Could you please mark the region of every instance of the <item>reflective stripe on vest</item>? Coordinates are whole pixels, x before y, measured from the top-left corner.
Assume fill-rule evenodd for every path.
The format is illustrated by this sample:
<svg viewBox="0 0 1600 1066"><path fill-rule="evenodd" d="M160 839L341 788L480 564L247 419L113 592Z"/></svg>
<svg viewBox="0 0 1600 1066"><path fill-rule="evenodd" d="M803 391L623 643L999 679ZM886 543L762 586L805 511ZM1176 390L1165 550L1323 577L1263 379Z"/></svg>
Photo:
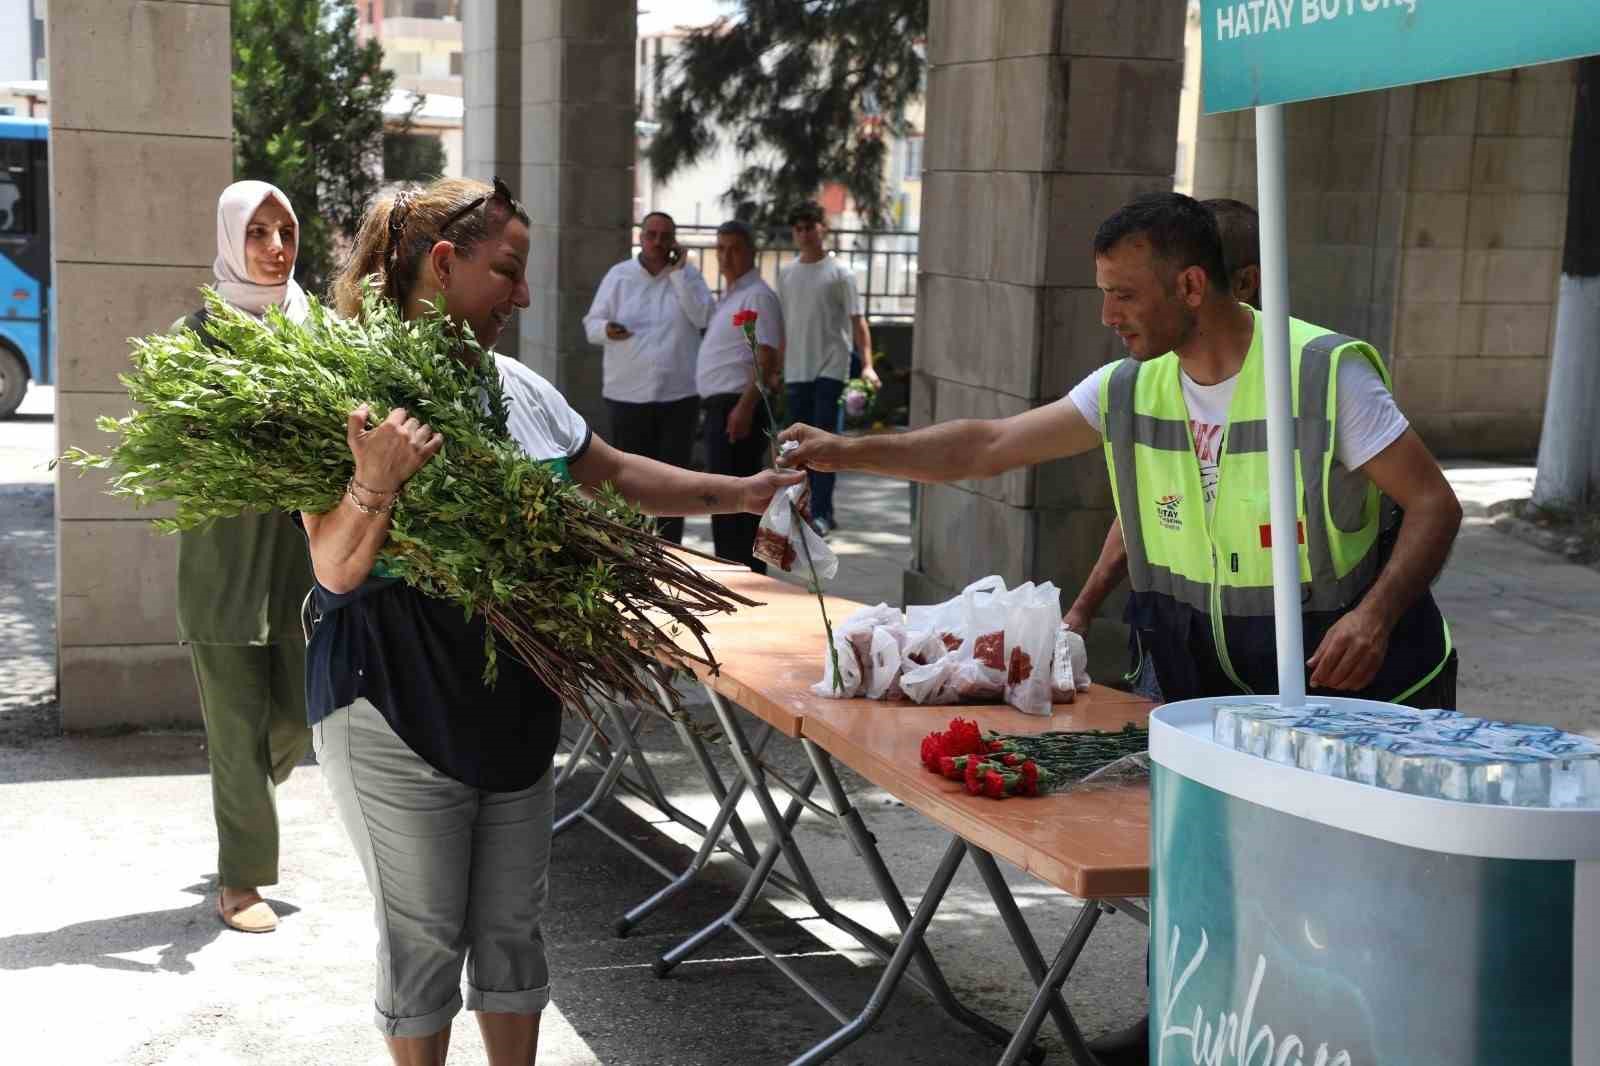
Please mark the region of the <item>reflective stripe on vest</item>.
<svg viewBox="0 0 1600 1066"><path fill-rule="evenodd" d="M1212 617L1219 658L1230 675L1223 619L1269 618L1274 612L1271 569L1269 480L1267 472L1264 381L1260 351L1254 344L1238 379L1222 438L1216 503L1208 517L1176 354L1142 363L1124 359L1103 381L1101 395L1107 460L1128 553L1130 581L1135 592L1162 595ZM1291 367L1294 397L1298 512L1304 539L1301 555L1302 604L1307 612L1338 612L1354 604L1376 576L1380 494L1367 479L1336 464L1337 368L1340 357L1367 358L1388 385L1388 374L1376 352L1364 343L1291 319Z"/></svg>

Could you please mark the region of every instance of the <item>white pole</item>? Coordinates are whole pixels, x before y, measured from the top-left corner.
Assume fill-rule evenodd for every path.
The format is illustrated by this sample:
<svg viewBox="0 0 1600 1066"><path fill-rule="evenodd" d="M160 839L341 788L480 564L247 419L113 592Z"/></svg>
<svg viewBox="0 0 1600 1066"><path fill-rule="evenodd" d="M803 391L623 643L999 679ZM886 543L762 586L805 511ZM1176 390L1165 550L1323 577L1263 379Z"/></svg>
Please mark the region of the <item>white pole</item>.
<svg viewBox="0 0 1600 1066"><path fill-rule="evenodd" d="M1278 677L1282 705L1293 709L1305 705L1305 658L1302 628L1294 436L1291 407L1285 159L1283 145L1283 118L1281 104L1255 109L1260 238L1261 288L1263 315L1268 450Z"/></svg>

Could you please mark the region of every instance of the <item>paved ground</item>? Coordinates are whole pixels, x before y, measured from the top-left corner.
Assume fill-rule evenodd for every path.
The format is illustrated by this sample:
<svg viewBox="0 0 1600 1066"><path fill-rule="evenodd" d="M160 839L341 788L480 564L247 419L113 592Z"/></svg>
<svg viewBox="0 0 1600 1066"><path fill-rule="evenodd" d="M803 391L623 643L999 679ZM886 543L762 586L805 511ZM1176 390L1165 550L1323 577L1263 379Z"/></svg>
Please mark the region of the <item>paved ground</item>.
<svg viewBox="0 0 1600 1066"><path fill-rule="evenodd" d="M372 938L368 897L314 765L302 766L279 792L285 841L282 884L268 894L285 920L273 936L249 937L224 931L209 911L215 853L202 737L196 733L57 737L53 722L54 569L50 495L40 462L54 446L48 413L0 426L0 831L7 871L0 878L0 1000L15 1023L6 1061L81 1064L378 1064L387 1061L367 1018ZM548 1064L749 1064L782 1061L832 1028L826 1014L801 1000L743 942L725 940L663 983L648 968L654 956L733 901L738 869L720 862L701 891L622 941L609 933L614 916L656 888L657 879L595 830L581 826L559 839L554 855L554 901L547 932L556 984L539 1061ZM1488 505L1527 493L1530 470L1467 464L1449 471L1470 516L1438 591L1463 653L1463 708L1561 724L1600 736L1600 710L1592 691L1600 575L1504 537L1488 527ZM935 947L961 997L1002 1021L1014 1021L1026 1002L1027 983L974 873L964 870L932 933ZM895 601L909 546L908 491L902 483L846 476L839 491L841 587L857 599ZM1068 992L1090 1032L1128 1020L1142 1006L1143 932L1125 919L1103 922ZM993 1052L913 991L896 1001L878 1030L835 1061L927 1064L989 1059ZM782 899L758 906L756 922L809 978L851 1004L866 996L876 969ZM917 893L946 841L925 821L859 780L846 779L904 889ZM843 909L876 929L892 928L845 840L807 816L802 827L807 854ZM670 865L684 861L688 848L635 803L608 807L606 822ZM1075 913L1074 903L1013 872L1012 887L1040 939L1053 945ZM672 797L704 819L710 797L664 735L651 739ZM476 1032L463 1018L452 1062L483 1061ZM558 802L569 809L593 779L576 778ZM797 752L778 749L774 759L800 774Z"/></svg>

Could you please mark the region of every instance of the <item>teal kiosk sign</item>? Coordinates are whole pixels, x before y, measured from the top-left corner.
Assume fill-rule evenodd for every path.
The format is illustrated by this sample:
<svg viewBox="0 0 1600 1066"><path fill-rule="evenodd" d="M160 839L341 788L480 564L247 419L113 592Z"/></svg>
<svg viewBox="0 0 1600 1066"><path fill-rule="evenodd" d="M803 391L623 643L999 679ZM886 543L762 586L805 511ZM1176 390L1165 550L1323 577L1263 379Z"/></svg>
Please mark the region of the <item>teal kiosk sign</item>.
<svg viewBox="0 0 1600 1066"><path fill-rule="evenodd" d="M1208 114L1393 87L1600 54L1600 3L1592 0L1202 0L1201 27L1203 38L1203 105Z"/></svg>
<svg viewBox="0 0 1600 1066"><path fill-rule="evenodd" d="M1214 705L1237 699L1167 704L1152 716L1151 1059L1169 1066L1600 1066L1600 807L1512 807L1415 795L1306 770L1235 750L1212 739ZM1203 104L1207 113L1255 108L1274 545L1296 545L1292 424L1289 414L1286 223L1282 104L1600 54L1600 0L1202 0ZM1279 676L1285 691L1252 699L1296 712L1305 707L1298 554L1282 550L1274 559ZM1362 700L1318 700L1355 708Z"/></svg>

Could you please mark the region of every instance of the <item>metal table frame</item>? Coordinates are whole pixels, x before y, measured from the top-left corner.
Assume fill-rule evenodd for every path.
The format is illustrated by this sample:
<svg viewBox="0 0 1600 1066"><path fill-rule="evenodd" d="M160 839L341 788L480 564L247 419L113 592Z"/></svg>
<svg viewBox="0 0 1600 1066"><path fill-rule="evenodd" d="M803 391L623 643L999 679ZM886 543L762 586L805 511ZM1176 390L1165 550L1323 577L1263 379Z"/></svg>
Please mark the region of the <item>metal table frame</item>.
<svg viewBox="0 0 1600 1066"><path fill-rule="evenodd" d="M1054 959L1048 967L992 854L954 834L912 919L862 1015L793 1061L792 1066L821 1062L864 1033L887 1004L906 969L911 953L917 949L964 858L971 857L1011 938L1038 990L999 1060L999 1066L1016 1066L1037 1051L1034 1043L1047 1014L1053 1019L1075 1061L1082 1066L1096 1066L1097 1060L1088 1047L1070 1009L1060 993L1103 913L1119 911L1148 926L1148 912L1144 907L1126 899L1085 900Z"/></svg>
<svg viewBox="0 0 1600 1066"><path fill-rule="evenodd" d="M652 966L658 977L665 977L678 965L726 930L733 932L755 949L841 1025L841 1029L794 1060L793 1066L821 1062L864 1033L882 1012L899 981L907 977L929 994L948 1015L1001 1046L1017 1043L1011 1032L958 1002L924 940L927 926L967 846L942 861L929 894L913 917L877 848L876 841L840 783L828 753L809 739L799 739L812 767L797 786L764 762L722 696L707 684L706 691L738 765L744 786L756 801L772 834L735 904L720 917L662 955ZM823 920L846 933L889 965L869 1001L853 1016L842 1009L740 921L768 883L774 883L774 868L780 855L785 859L804 900ZM838 911L825 897L795 841L793 830L804 809L831 820L843 830L860 857L902 934L893 942ZM1032 1063L1042 1061L1044 1049L1034 1046L1030 1033L1018 1053ZM773 783L791 796L787 809L780 812L768 786ZM812 801L811 796L820 782L829 806ZM914 959L917 973L909 972Z"/></svg>
<svg viewBox="0 0 1600 1066"><path fill-rule="evenodd" d="M671 723L682 747L694 760L711 795L719 802L718 812L708 826L670 802L650 767L639 737L649 712L640 709L630 719L620 705L606 700L597 710L609 723L616 738L610 751L595 742L601 738L594 724L586 722L576 739L561 738L570 755L554 783L557 791L572 778L581 762L589 761L603 773L582 803L555 821L553 836L584 820L666 880L667 884L620 916L611 927L618 938L626 937L634 927L673 897L688 887L719 851L752 870L761 862L754 842L736 811L747 784L743 773L726 786L703 738L683 720ZM699 847L683 870L674 872L605 823L596 812L621 789L659 810L665 817L701 838ZM800 900L807 899L807 890L793 879L769 869L768 881L775 887ZM753 749L757 758L775 732L769 729Z"/></svg>

